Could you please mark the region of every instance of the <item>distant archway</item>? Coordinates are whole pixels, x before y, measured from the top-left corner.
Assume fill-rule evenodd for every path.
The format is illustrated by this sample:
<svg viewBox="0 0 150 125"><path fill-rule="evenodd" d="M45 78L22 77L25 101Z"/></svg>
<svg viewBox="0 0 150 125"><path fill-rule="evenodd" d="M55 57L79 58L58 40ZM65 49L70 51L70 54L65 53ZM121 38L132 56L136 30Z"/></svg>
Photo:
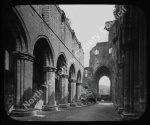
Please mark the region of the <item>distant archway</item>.
<svg viewBox="0 0 150 125"><path fill-rule="evenodd" d="M93 86L94 90L95 88L96 90L99 94L99 82L100 78L104 77L102 76L106 76L110 79L110 99L111 101L111 97L112 93L111 95L112 89L111 91L112 87L111 88L112 84L111 83L112 83L112 79L111 72L109 68L105 66L102 66L98 68L95 72L94 76L95 80L95 84Z"/></svg>
<svg viewBox="0 0 150 125"><path fill-rule="evenodd" d="M110 95L110 79L106 76L102 76L99 80L99 94L102 95Z"/></svg>

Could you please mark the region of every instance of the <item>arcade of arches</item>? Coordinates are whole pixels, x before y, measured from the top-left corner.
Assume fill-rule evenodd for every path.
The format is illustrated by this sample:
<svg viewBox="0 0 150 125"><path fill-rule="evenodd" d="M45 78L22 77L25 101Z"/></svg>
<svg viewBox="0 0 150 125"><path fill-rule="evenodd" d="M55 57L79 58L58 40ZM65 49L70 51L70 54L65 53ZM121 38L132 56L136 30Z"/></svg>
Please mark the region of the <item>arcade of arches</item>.
<svg viewBox="0 0 150 125"><path fill-rule="evenodd" d="M36 104L39 100L43 100L44 105L48 109L61 105L66 105L78 102L80 100L83 84L88 84L90 89L94 89L98 92L99 79L105 75L110 79L110 99L118 111L124 119L131 117L134 118L141 116L145 111L147 103L147 50L146 27L146 19L142 11L135 6L125 5L124 7L127 11L109 27L104 28L109 32L108 38L109 36L108 42L98 42L95 47L94 46L90 52L90 66L84 68L83 64L84 62L84 53L80 43L76 37L75 33L71 28L67 20L65 13L60 9L58 5L22 5L11 8L9 12L4 12L5 17L3 20L4 25L3 26L4 60L4 90L5 106L7 113L12 104L16 110L23 112L26 108L33 109ZM115 7L114 14L117 14L123 5L116 5ZM76 50L80 53L81 57L76 57L74 53ZM72 58L76 61L69 62ZM106 24L111 22L107 21ZM110 47L112 51L109 51Z"/></svg>
<svg viewBox="0 0 150 125"><path fill-rule="evenodd" d="M76 40L75 33L70 42L65 41L66 47L60 40L56 34L52 34L52 29L42 26L46 24L40 16L36 19L37 22L36 22L32 22L32 26L26 19L28 17L20 15L20 13L24 13L30 15L27 10L36 11L30 6L25 6L26 11L23 9L22 11L22 6L12 8L8 13L6 13L4 29L4 53L5 54L4 59L5 59L4 66L4 88L5 108L7 112L14 104L14 113L18 113L23 111L27 112L26 109L34 110L36 104L41 100L43 101L44 109L47 110L51 110L57 108L55 106L66 105L80 101L82 81L83 65L83 56L82 48L80 42ZM73 49L78 49L81 53L81 57L76 57L71 53ZM54 11L61 11L60 16L65 14L58 6L54 5L57 9ZM40 25L43 30L42 32L34 30ZM68 39L68 34L61 33L61 35L65 35L66 39ZM27 26L31 27L38 22L40 22L31 29ZM73 46L69 44L75 44L76 47L68 48L71 46ZM35 21L34 19L30 18L29 21ZM63 25L64 27L68 27L68 25ZM73 30L69 31L72 34ZM73 59L76 61L69 61ZM51 35L48 34L51 33Z"/></svg>

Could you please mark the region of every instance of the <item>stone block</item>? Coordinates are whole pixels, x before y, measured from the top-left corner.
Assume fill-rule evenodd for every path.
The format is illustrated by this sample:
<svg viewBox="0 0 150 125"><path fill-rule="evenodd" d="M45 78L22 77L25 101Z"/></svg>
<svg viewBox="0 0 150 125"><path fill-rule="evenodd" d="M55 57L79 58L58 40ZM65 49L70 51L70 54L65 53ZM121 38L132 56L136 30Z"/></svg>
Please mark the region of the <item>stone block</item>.
<svg viewBox="0 0 150 125"><path fill-rule="evenodd" d="M16 109L12 110L12 113L11 111L10 116L15 117L25 117L30 116L37 115L37 114L39 111L39 109L36 109L33 108L29 109Z"/></svg>

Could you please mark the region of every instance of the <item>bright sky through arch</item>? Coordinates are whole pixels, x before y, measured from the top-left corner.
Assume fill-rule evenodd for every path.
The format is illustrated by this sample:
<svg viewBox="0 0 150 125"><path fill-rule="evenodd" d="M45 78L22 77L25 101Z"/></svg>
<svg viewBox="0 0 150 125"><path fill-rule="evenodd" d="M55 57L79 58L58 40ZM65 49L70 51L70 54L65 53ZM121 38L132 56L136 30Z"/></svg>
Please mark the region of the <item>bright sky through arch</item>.
<svg viewBox="0 0 150 125"><path fill-rule="evenodd" d="M110 81L108 77L106 76L102 76L104 77L101 77L99 81L99 85L105 85L110 87Z"/></svg>
<svg viewBox="0 0 150 125"><path fill-rule="evenodd" d="M90 46L91 47L87 49L84 54L84 67L88 67L89 65L89 53L92 47L93 48L96 44L98 42L103 42L108 41L108 31L102 32L100 31L100 27L105 26L105 22L110 21L115 19L113 14L114 6L115 5L102 5L98 4L100 5L59 5L62 10L64 10L65 13L67 18L69 18L71 22L71 27L75 32L76 35L78 39L81 43L82 44L82 48L87 45L88 41L94 36L97 34L99 35L100 39Z"/></svg>

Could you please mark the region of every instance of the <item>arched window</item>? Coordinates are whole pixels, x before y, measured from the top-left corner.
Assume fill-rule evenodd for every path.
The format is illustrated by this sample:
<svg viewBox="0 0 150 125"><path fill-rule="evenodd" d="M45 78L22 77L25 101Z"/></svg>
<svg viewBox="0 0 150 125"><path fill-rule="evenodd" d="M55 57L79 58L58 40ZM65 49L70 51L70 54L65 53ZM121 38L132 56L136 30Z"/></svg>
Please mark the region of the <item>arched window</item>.
<svg viewBox="0 0 150 125"><path fill-rule="evenodd" d="M112 52L112 48L109 48L109 54L113 53Z"/></svg>
<svg viewBox="0 0 150 125"><path fill-rule="evenodd" d="M99 54L99 50L97 49L95 49L94 54L94 55L98 55Z"/></svg>

